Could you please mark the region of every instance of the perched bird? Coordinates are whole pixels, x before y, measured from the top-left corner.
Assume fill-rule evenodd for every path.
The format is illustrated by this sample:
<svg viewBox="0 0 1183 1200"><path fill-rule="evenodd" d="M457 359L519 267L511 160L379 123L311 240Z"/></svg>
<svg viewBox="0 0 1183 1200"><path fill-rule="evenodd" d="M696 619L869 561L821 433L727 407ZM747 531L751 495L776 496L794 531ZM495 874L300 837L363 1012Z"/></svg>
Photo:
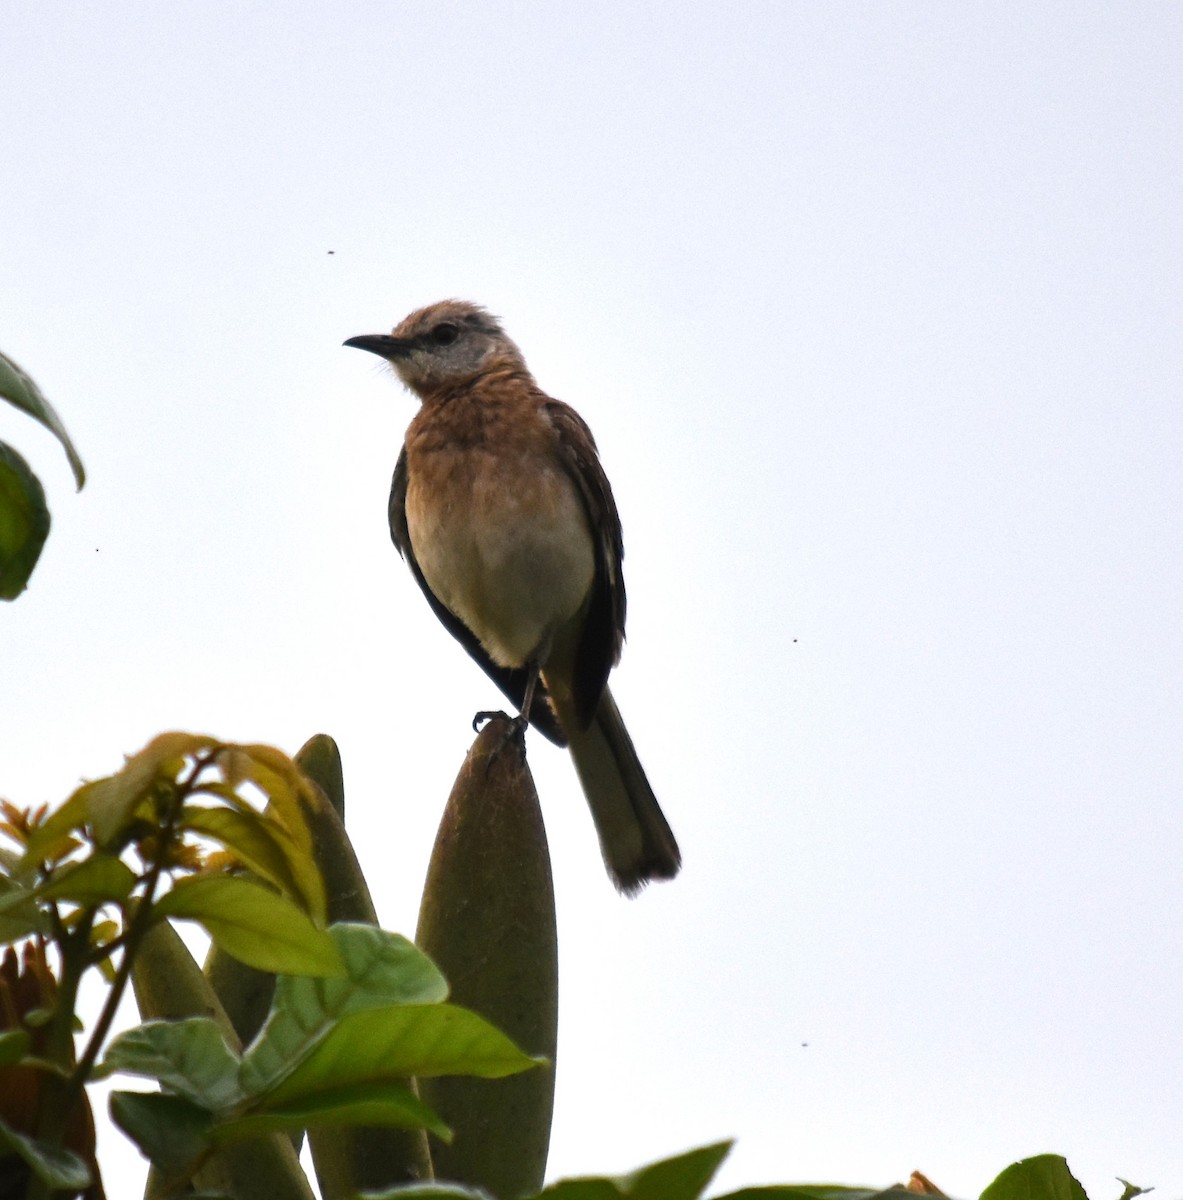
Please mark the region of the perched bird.
<svg viewBox="0 0 1183 1200"><path fill-rule="evenodd" d="M673 878L680 866L680 853L605 681L623 646L626 602L621 565L623 549L619 516L591 431L575 411L538 388L518 348L486 309L453 299L412 312L390 334L355 336L344 343L388 359L402 381L422 403L409 426L394 473L389 506L390 533L438 618L519 709L514 731L523 734L527 722L570 751L589 804L609 874L619 890L632 895L651 879Z"/></svg>

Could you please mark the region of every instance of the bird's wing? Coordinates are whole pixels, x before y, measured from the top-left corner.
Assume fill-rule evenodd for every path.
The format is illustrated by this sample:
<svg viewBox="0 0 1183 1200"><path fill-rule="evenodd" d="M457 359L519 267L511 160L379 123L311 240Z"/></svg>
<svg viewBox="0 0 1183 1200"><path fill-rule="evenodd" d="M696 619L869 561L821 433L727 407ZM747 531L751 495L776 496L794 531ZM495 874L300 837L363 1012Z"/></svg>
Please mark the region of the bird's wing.
<svg viewBox="0 0 1183 1200"><path fill-rule="evenodd" d="M573 688L577 717L584 729L591 723L611 668L618 662L624 638L626 599L622 570L623 548L621 524L610 485L600 461L594 438L588 426L570 405L550 399L546 407L557 433L561 458L565 469L580 493L593 537L595 557L595 573L590 600L576 657Z"/></svg>
<svg viewBox="0 0 1183 1200"><path fill-rule="evenodd" d="M512 669L500 666L489 657L472 631L434 594L423 575L415 556L410 538L405 509L407 486L407 464L405 447L398 457L393 476L388 509L389 524L392 540L401 557L405 559L437 618L519 710L523 702L529 673L525 668ZM537 683L529 717L530 724L558 746L565 746L567 742L548 697L541 678Z"/></svg>

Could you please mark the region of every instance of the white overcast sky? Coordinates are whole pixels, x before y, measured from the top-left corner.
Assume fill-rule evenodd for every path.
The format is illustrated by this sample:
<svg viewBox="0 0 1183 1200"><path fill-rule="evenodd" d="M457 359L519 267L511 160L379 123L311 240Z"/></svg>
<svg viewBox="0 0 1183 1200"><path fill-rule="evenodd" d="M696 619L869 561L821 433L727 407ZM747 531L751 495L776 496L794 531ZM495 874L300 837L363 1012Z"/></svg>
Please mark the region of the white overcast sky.
<svg viewBox="0 0 1183 1200"><path fill-rule="evenodd" d="M414 404L374 359L339 345L448 295L480 300L503 318L545 388L578 407L596 432L624 521L630 640L612 686L685 854L684 876L628 903L610 888L568 759L537 738L529 748L552 838L563 976L552 1175L619 1170L725 1135L740 1139L719 1184L811 1180L888 1184L919 1167L950 1192L972 1197L1013 1158L1060 1151L1098 1200L1118 1194L1117 1176L1183 1194L1183 932L1183 553L1183 218L1183 6L1173 3L386 3L370 2L4 5L0 86L0 347L35 375L73 433L91 478L79 496L53 439L18 413L0 413L0 434L28 456L47 486L55 527L27 594L0 613L0 793L25 804L60 798L168 727L296 748L314 731L332 732L344 752L350 823L386 926L411 933L436 821L470 739L469 717L499 696L436 622L389 543L384 519L390 472ZM109 1192L132 1196L141 1162L107 1130Z"/></svg>

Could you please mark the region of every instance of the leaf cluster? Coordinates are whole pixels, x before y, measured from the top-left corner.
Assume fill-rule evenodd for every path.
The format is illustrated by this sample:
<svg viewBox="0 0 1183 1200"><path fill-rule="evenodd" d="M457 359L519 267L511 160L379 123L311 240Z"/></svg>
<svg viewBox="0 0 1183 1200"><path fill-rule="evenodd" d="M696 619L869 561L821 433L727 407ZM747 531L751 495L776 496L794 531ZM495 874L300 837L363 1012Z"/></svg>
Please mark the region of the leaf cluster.
<svg viewBox="0 0 1183 1200"><path fill-rule="evenodd" d="M38 1100L27 1128L0 1118L0 1143L27 1164L41 1192L80 1187L90 1176L84 1159L63 1145L69 1116L83 1104L85 1083L119 1071L153 1079L162 1090L154 1093L116 1092L111 1103L116 1120L154 1162L181 1181L220 1146L275 1131L293 1131L323 1124L388 1124L449 1134L445 1125L407 1086L406 1076L469 1072L490 1078L525 1069L536 1063L475 1014L445 1002L447 986L436 968L406 940L364 925L325 927L328 904L306 815L319 796L291 759L269 746L230 744L201 734L169 733L157 737L112 776L84 783L53 813L2 804L0 830L11 845L0 850L0 944L32 936L41 956L51 947L58 963L34 1008L16 1012L0 1039L0 1070L35 1073ZM280 975L270 1017L246 1051L229 1044L213 1018L149 1022L117 1037L97 1063L140 948L151 931L174 919L198 923L219 949L252 968ZM76 1058L74 1036L79 982L92 969L102 970L110 986L101 1012Z"/></svg>
<svg viewBox="0 0 1183 1200"><path fill-rule="evenodd" d="M342 970L337 950L323 929L326 910L325 888L312 859L311 836L302 812L313 786L286 756L269 746L228 744L203 735L170 732L157 737L113 775L83 784L52 814L22 812L5 803L0 829L17 846L0 857L0 943L35 934L63 942L85 926L89 945L87 965L110 963L137 932L166 917L196 921L228 952L259 969L323 975Z"/></svg>
<svg viewBox="0 0 1183 1200"><path fill-rule="evenodd" d="M625 1176L582 1177L556 1181L522 1200L701 1200L733 1143L726 1141L698 1148L651 1164ZM981 1194L980 1200L1089 1200L1062 1156L1038 1155L1009 1165ZM712 1200L913 1200L923 1194L944 1196L927 1181L923 1187L898 1185L883 1189L824 1184L786 1184L749 1187L716 1196ZM444 1183L428 1183L364 1193L360 1200L495 1200L482 1188ZM1126 1183L1121 1200L1149 1191Z"/></svg>
<svg viewBox="0 0 1183 1200"><path fill-rule="evenodd" d="M269 1016L253 1042L242 1052L230 1045L220 1024L208 1017L146 1023L113 1039L98 1073L122 1072L155 1080L161 1091L150 1093L115 1091L111 1103L113 1118L160 1170L175 1181L186 1181L214 1152L228 1145L272 1133L299 1133L310 1128L360 1125L426 1129L447 1140L450 1129L414 1092L407 1079L461 1073L496 1079L538 1064L477 1014L446 1002L447 984L430 960L406 939L368 925L342 923L327 931L344 967L342 974L328 977L280 976Z"/></svg>

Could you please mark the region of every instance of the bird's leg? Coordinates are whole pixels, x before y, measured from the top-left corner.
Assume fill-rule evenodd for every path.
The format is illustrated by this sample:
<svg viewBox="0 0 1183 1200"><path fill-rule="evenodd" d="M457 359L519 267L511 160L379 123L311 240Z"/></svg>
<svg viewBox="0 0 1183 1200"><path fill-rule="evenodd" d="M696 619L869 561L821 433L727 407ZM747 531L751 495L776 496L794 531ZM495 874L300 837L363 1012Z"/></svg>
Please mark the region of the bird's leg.
<svg viewBox="0 0 1183 1200"><path fill-rule="evenodd" d="M525 731L529 723L529 717L535 692L539 678L540 670L538 662L534 661L528 665L528 677L519 714L511 722L511 731L510 736L519 741L524 755L524 747Z"/></svg>
<svg viewBox="0 0 1183 1200"><path fill-rule="evenodd" d="M548 635L529 662L525 664L526 680L520 711L516 717L510 718L502 711L481 711L475 714L472 728L477 729L487 721L498 718L508 721L508 727L501 748L510 744L516 745L521 759L524 763L526 757L525 736L536 690L540 679L541 663L545 661L550 647L551 639ZM490 763L495 754L489 758Z"/></svg>
<svg viewBox="0 0 1183 1200"><path fill-rule="evenodd" d="M525 732L529 722L529 716L540 673L540 669L537 664L531 664L528 669L528 675L521 710L517 716L511 718L502 710L483 710L476 713L473 719L473 729L479 731L484 724L492 720L499 719L507 722L508 728L500 747L490 755L489 764L502 747L514 744L524 762L525 756Z"/></svg>
<svg viewBox="0 0 1183 1200"><path fill-rule="evenodd" d="M481 710L475 713L472 723L474 731L479 732L483 725L492 720L499 719L507 721L510 726L509 736L523 742L525 730L529 723L529 715L540 672L538 665L531 665L519 715L511 718L502 710Z"/></svg>

